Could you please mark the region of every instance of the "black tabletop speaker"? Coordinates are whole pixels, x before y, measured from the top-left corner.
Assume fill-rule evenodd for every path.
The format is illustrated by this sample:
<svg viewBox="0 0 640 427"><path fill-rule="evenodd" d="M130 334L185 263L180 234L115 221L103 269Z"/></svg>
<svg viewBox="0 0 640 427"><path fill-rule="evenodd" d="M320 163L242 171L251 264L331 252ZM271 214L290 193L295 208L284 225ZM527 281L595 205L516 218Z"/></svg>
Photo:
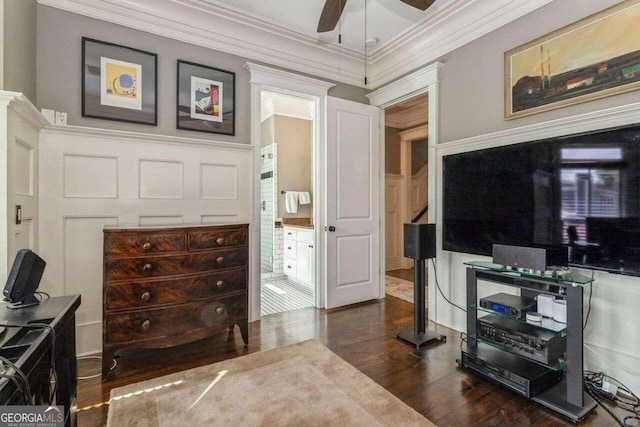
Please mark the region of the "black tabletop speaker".
<svg viewBox="0 0 640 427"><path fill-rule="evenodd" d="M404 257L420 260L428 259L436 257L436 224L426 224L406 223L404 226Z"/></svg>

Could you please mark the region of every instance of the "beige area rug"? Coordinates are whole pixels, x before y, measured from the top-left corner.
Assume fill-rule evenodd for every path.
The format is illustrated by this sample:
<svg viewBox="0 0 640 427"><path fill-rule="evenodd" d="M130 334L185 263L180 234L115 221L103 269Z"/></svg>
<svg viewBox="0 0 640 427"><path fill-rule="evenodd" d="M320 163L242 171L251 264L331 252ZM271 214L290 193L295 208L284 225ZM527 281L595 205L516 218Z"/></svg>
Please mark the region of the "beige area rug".
<svg viewBox="0 0 640 427"><path fill-rule="evenodd" d="M414 295L413 282L408 281L390 276L386 275L385 278L385 293L394 297L413 303Z"/></svg>
<svg viewBox="0 0 640 427"><path fill-rule="evenodd" d="M260 352L118 388L112 390L107 423L107 427L136 426L302 426L434 426L428 420L314 339L285 347Z"/></svg>

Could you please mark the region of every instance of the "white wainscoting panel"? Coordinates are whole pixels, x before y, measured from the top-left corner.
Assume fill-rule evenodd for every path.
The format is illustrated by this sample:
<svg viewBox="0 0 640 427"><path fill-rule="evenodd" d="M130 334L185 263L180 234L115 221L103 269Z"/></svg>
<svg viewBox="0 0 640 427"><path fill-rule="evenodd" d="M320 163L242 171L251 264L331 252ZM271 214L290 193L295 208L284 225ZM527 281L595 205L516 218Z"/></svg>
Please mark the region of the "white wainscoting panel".
<svg viewBox="0 0 640 427"><path fill-rule="evenodd" d="M201 222L204 224L220 224L237 223L238 219L237 215L201 215Z"/></svg>
<svg viewBox="0 0 640 427"><path fill-rule="evenodd" d="M182 162L151 160L140 160L139 168L140 180L140 185L139 190L140 198L157 199L179 199L183 198L183 166Z"/></svg>
<svg viewBox="0 0 640 427"><path fill-rule="evenodd" d="M176 216L162 215L141 215L139 221L140 225L148 226L163 225L180 225L184 223L183 215Z"/></svg>
<svg viewBox="0 0 640 427"><path fill-rule="evenodd" d="M14 157L14 188L15 194L30 196L34 196L34 185L33 181L34 169L34 148L19 139L15 138Z"/></svg>
<svg viewBox="0 0 640 427"><path fill-rule="evenodd" d="M237 198L238 185L237 174L237 167L233 165L209 164L202 164L201 169L202 183L201 181L202 195L202 199L229 200L233 200Z"/></svg>
<svg viewBox="0 0 640 427"><path fill-rule="evenodd" d="M64 157L64 197L69 198L118 198L118 159L114 157L110 157L79 155L66 154Z"/></svg>
<svg viewBox="0 0 640 427"><path fill-rule="evenodd" d="M79 355L101 351L102 329L103 228L107 225L164 225L250 222L251 145L208 142L198 140L67 126L50 126L41 131L40 160L40 252L48 264L40 288L54 295L81 294L82 300L77 319L77 348ZM202 199L202 164L226 166L208 171L211 182L229 182L229 171L234 170L234 199ZM219 185L218 190L208 194L223 195L224 187ZM98 176L87 176L90 171Z"/></svg>
<svg viewBox="0 0 640 427"><path fill-rule="evenodd" d="M117 225L118 221L117 217L65 217L64 222L64 295L82 294L82 302L76 313L76 325L78 332L77 342L88 348L100 348L102 339L102 304L101 291L98 298L94 295L87 295L89 289L102 290L102 268L96 268L102 266L103 254L103 246L102 231L105 225Z"/></svg>
<svg viewBox="0 0 640 427"><path fill-rule="evenodd" d="M21 224L15 226L15 246L17 250L29 248L34 248L35 241L34 238L34 222L32 218L23 218Z"/></svg>

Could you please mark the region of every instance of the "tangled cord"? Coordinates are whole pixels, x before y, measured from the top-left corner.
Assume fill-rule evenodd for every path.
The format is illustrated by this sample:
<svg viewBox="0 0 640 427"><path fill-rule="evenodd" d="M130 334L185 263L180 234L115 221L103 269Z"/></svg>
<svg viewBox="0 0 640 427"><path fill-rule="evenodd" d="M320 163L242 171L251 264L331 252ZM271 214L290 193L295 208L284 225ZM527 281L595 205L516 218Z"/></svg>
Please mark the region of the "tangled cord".
<svg viewBox="0 0 640 427"><path fill-rule="evenodd" d="M600 406L622 427L630 426L629 421L637 420L640 421L640 398L635 394L631 390L618 380L601 372L585 371L583 384L585 390L596 402ZM606 401L625 411L630 412L632 415L625 416L622 420L615 415L608 407L602 403ZM617 387L614 393L603 389L605 382ZM622 396L616 391L622 391L627 396Z"/></svg>

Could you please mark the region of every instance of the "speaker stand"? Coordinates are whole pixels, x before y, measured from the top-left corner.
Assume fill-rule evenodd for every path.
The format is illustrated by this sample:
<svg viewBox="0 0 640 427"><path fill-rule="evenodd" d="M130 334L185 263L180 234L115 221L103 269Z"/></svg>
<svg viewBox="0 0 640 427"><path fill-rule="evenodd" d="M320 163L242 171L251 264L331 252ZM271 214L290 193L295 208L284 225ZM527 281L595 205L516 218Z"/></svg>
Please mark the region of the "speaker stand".
<svg viewBox="0 0 640 427"><path fill-rule="evenodd" d="M446 341L446 336L437 333L426 329L425 308L425 260L414 259L414 327L405 329L395 333L394 337L406 341L415 345L418 351L420 346L435 339L442 341Z"/></svg>

